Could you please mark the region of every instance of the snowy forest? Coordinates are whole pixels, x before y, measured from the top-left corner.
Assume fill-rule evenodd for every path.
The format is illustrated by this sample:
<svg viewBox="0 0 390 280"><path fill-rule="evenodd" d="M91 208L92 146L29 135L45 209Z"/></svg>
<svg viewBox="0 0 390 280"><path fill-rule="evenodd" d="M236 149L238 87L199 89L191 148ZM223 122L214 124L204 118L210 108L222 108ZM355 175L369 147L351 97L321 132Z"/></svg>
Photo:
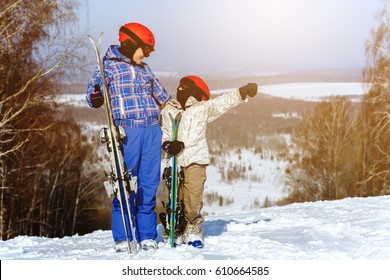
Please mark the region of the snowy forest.
<svg viewBox="0 0 390 280"><path fill-rule="evenodd" d="M80 49L90 49L85 34L77 36L73 29L77 16L78 1L73 0L63 1L14 1L0 0L2 8L0 19L1 40L0 147L0 236L3 241L22 235L61 237L106 228L110 220L109 202L103 189L104 173L98 168L94 168L102 159L95 150L101 146L96 139L86 136L79 120L104 118L98 114L93 116L78 109L58 103L55 98L64 91L63 81L84 72L88 65L80 61L90 61ZM219 156L232 150L239 153L242 148L250 149L259 154L272 150L272 157L288 162L285 172L286 197L272 203L282 205L298 202L390 195L390 1L384 1L383 9L378 16L377 26L366 44L366 55L367 61L362 80L368 86L361 102L352 102L348 98L337 97L319 103L301 102L261 96L261 84L270 80L258 78L260 93L246 108L238 107L211 124L207 133L213 163L217 161ZM285 113L300 112L303 117L280 121L270 115L278 111ZM225 174L228 181L244 173L239 169ZM288 134L291 138L291 143L281 140L278 136ZM258 207L269 206L270 202L259 202Z"/></svg>

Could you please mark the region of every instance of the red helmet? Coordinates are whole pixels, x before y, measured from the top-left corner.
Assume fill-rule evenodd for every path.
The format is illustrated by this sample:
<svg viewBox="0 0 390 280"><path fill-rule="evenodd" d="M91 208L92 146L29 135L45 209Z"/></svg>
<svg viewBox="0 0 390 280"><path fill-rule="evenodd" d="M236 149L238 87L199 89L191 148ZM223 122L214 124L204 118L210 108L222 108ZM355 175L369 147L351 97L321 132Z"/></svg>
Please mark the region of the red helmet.
<svg viewBox="0 0 390 280"><path fill-rule="evenodd" d="M128 23L122 26L119 31L119 42L122 43L126 40L130 40L140 47L141 47L149 53L153 51L154 51L155 41L154 35L153 34L150 29L143 25L138 23L132 22L133 23Z"/></svg>
<svg viewBox="0 0 390 280"><path fill-rule="evenodd" d="M207 85L200 77L192 75L191 75L183 77L180 81L180 85L186 87L187 81L189 80L196 85L196 87L200 89L202 93L202 100L209 100L210 96L210 92L208 87Z"/></svg>

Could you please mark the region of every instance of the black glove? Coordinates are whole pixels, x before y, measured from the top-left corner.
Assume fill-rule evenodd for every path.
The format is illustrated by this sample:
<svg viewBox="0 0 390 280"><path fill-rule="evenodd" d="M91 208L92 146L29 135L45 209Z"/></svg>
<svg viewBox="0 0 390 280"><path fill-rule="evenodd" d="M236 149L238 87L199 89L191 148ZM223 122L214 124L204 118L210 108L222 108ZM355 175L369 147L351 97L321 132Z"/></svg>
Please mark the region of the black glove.
<svg viewBox="0 0 390 280"><path fill-rule="evenodd" d="M177 141L177 140L175 141L165 141L162 145L162 149L167 153L175 156L179 154L185 147L184 143L181 141Z"/></svg>
<svg viewBox="0 0 390 280"><path fill-rule="evenodd" d="M242 100L245 100L247 96L254 97L257 93L258 87L256 83L248 83L248 84L239 88L239 90Z"/></svg>
<svg viewBox="0 0 390 280"><path fill-rule="evenodd" d="M102 93L98 84L95 84L94 87L94 91L91 95L90 97L91 103L94 108L98 108L102 106L104 102L104 99Z"/></svg>

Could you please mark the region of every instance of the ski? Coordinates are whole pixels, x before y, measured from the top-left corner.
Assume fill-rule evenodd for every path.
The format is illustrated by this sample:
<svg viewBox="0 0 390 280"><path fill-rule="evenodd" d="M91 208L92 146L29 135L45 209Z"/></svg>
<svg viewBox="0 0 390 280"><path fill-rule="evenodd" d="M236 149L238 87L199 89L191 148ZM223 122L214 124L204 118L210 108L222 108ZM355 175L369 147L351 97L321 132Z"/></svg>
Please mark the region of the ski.
<svg viewBox="0 0 390 280"><path fill-rule="evenodd" d="M178 185L179 185L177 173L178 171L178 167L176 163L176 156L172 156L171 161L171 181L170 196L169 194L170 200L170 209L171 209L169 221L169 243L172 249L175 245L174 239L176 228L176 211L177 203ZM181 118L180 112L176 117L176 119L173 118L171 114L169 115L171 120L172 128L172 141L175 141L177 138L177 131Z"/></svg>
<svg viewBox="0 0 390 280"><path fill-rule="evenodd" d="M94 48L99 69L102 81L102 86L107 123L108 128L102 128L100 135L101 142L107 144L107 148L110 155L111 169L111 174L108 175L108 181L106 181L104 185L109 196L112 194L116 195L120 203L122 219L126 236L127 248L127 252L136 254L138 247L135 232L135 221L133 222L129 199L131 192L136 192L136 185L134 182L136 177L132 177L126 169L124 164L122 142L121 142L126 136L124 129L120 126L115 126L113 121L109 95L105 80L103 64L100 53L100 47L103 34L101 32L97 45L90 35L88 36ZM125 205L126 205L130 229L128 229L125 214ZM134 245L131 249L131 244L128 236L129 230L131 233Z"/></svg>
<svg viewBox="0 0 390 280"><path fill-rule="evenodd" d="M165 230L168 236L168 242L171 248L175 247L175 239L176 235L182 231L182 227L184 224L184 206L182 201L178 202L179 190L179 184L183 178L183 174L181 169L177 164L177 157L173 155L171 157L171 166L165 169L163 175L163 179L165 180L167 187L169 191L169 200L167 204L163 204L166 212L159 216L164 226ZM171 141L177 141L177 133L181 118L181 113L178 113L175 118L169 113L172 127L172 134Z"/></svg>

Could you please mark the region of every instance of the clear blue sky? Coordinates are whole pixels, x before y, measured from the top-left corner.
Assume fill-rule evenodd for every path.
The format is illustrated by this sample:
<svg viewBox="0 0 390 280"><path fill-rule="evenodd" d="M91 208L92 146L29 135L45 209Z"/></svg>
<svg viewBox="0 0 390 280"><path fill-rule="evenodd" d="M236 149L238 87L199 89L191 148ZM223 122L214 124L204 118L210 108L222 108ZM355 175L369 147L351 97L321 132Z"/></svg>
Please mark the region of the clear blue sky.
<svg viewBox="0 0 390 280"><path fill-rule="evenodd" d="M382 6L382 0L141 0L86 0L86 6L80 13L81 25L88 33L96 37L104 31L103 52L111 44L117 44L119 27L128 22L139 22L149 27L154 33L156 40L156 52L145 60L155 71L169 71L183 73L227 74L238 73L247 74L330 68L362 68L365 63L364 43L370 38L370 33L377 25L376 15Z"/></svg>

